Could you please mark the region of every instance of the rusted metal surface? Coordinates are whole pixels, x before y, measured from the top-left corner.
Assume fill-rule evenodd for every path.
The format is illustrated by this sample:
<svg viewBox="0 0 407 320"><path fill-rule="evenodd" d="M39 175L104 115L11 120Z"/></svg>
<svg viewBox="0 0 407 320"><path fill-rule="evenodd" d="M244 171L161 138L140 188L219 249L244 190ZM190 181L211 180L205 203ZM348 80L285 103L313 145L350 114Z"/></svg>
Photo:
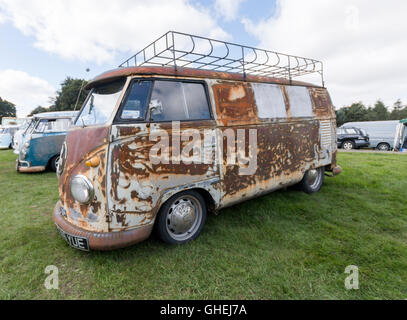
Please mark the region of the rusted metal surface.
<svg viewBox="0 0 407 320"><path fill-rule="evenodd" d="M64 169L60 178L59 188L62 208L66 211L67 217L62 218L74 232L115 233L130 232L142 227L144 232L131 235L138 240L148 236L161 205L172 196L181 191L193 189L201 191L212 203L211 208L215 210L300 182L307 170L324 166L335 174L340 172L336 164L336 144L335 113L327 91L323 88L311 87L305 91L310 100L312 116L308 117L294 116L293 103L306 103L306 99L294 101L284 81L249 77L245 83L233 75L224 73L183 69L175 72L172 68L134 68L114 70L99 77L90 86L119 77L131 75L179 76L192 78L206 78L214 120L182 122L175 129L172 123L154 123L112 124L101 127L75 128L69 132L66 142L66 154L63 159ZM262 97L263 88L255 87L250 81L278 84L283 105L278 111L279 118L260 117L257 105L274 97ZM70 181L74 175L83 175L91 181L95 190L95 198L87 205L81 205L74 201L69 190ZM151 150L159 143L169 142L166 151L170 161L166 162L162 154L155 154L161 161L156 162ZM256 169L249 174L241 174L242 163L230 162L229 154L246 161L243 166L249 172L252 164ZM229 138L236 139L243 130L243 150L229 150L240 142L227 143ZM194 149L200 149L208 161L195 163ZM198 130L198 136L183 140L182 135L190 129ZM300 87L305 84L292 82ZM256 147L253 151L253 141Z"/></svg>
<svg viewBox="0 0 407 320"><path fill-rule="evenodd" d="M320 87L313 84L300 81L288 81L284 79L247 75L245 79L241 75L232 73L193 69L191 68L179 68L176 70L166 67L131 67L127 68L119 68L104 73L98 76L90 82L84 87L88 90L99 84L107 82L120 78L138 75L156 75L176 77L188 77L206 79L214 79L235 81L265 83L271 83L285 85L295 85L318 88Z"/></svg>
<svg viewBox="0 0 407 320"><path fill-rule="evenodd" d="M200 131L202 142L204 138L204 129L213 130L216 125L214 121L200 121L192 123L187 122L181 123L179 132L173 132L172 125L167 123L150 125L140 123L131 129L125 126L113 126L111 136L113 142L111 146L108 185L108 198L111 220L110 228L123 230L139 225L149 224L153 222L162 201L162 196L175 187L196 187L203 186L216 196L218 184L211 181L219 175L216 164L193 163L185 164L185 159L193 160L193 146L191 146L189 154L181 154L173 148L173 141L179 141L181 145L180 151L185 148L189 141L181 141L180 133L192 127ZM156 165L150 156L151 149L157 142L149 138L160 133L170 136L168 152L170 158L168 163L164 160ZM181 156L185 158L181 162ZM214 157L214 149L212 152Z"/></svg>
<svg viewBox="0 0 407 320"><path fill-rule="evenodd" d="M144 226L142 227L127 231L119 232L97 232L89 231L84 228L80 228L77 226L72 224L63 218L61 214L61 204L57 202L53 215L54 223L60 228L71 235L88 238L90 247L92 250L107 251L126 247L140 242L148 238L152 231L153 225Z"/></svg>
<svg viewBox="0 0 407 320"><path fill-rule="evenodd" d="M66 140L66 149L64 163L64 169L59 179L59 190L61 198L61 202L67 213L67 220L71 223L89 231L100 232L108 232L110 228L106 219L107 208L106 185L108 143L109 131L109 127L91 127L89 128L76 128L70 131ZM93 184L95 191L95 198L87 205L80 204L73 199L70 192L70 181L76 175L82 175L88 178ZM86 162L96 157L99 159L100 163L98 167L87 167Z"/></svg>

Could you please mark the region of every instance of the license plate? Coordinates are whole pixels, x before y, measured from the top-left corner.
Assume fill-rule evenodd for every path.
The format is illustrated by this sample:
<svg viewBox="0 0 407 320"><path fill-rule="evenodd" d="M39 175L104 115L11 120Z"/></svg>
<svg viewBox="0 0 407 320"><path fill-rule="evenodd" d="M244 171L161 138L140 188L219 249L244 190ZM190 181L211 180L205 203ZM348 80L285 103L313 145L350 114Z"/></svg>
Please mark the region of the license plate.
<svg viewBox="0 0 407 320"><path fill-rule="evenodd" d="M65 241L72 247L79 250L86 251L90 251L89 246L89 239L85 237L80 237L69 234L64 231L57 226L56 227L60 234Z"/></svg>

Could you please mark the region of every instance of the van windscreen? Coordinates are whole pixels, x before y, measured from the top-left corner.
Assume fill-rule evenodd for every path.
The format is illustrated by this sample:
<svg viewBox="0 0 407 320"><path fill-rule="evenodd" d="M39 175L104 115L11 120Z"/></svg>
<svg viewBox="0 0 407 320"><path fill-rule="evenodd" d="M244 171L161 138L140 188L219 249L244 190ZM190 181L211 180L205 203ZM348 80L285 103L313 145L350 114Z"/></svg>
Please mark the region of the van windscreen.
<svg viewBox="0 0 407 320"><path fill-rule="evenodd" d="M106 123L110 117L121 94L125 84L126 79L122 79L110 83L99 86L93 89L88 96L87 100L80 113L75 123L76 126L81 126L98 125Z"/></svg>

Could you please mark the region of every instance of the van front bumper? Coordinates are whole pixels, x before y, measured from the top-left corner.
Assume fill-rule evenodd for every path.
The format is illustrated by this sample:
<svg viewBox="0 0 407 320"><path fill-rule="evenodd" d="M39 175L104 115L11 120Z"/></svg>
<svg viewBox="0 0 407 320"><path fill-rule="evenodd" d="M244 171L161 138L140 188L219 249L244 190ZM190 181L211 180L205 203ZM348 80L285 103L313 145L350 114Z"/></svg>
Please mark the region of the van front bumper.
<svg viewBox="0 0 407 320"><path fill-rule="evenodd" d="M44 166L30 166L30 163L25 161L19 161L17 158L16 163L16 171L22 173L35 173L42 172L46 170L46 167Z"/></svg>
<svg viewBox="0 0 407 320"><path fill-rule="evenodd" d="M144 226L134 229L115 232L102 232L104 233L90 231L83 229L72 224L64 218L61 204L59 201L54 208L53 216L54 222L59 229L66 233L74 236L88 239L89 243L89 249L99 251L108 251L127 247L146 240L151 234L153 228L153 224Z"/></svg>

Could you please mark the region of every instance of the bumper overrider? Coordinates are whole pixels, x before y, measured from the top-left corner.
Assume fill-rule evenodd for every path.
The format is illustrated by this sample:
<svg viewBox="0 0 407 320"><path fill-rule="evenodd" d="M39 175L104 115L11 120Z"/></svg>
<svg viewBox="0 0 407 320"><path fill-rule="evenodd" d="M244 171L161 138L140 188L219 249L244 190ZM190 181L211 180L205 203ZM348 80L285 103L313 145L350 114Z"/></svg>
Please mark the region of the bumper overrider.
<svg viewBox="0 0 407 320"><path fill-rule="evenodd" d="M153 228L153 224L133 229L116 232L104 232L104 233L89 231L76 226L67 221L63 215L64 211L59 201L54 208L53 217L55 225L63 238L72 246L68 238L76 238L74 247L84 251L94 250L99 251L107 251L127 247L145 240L150 236Z"/></svg>

